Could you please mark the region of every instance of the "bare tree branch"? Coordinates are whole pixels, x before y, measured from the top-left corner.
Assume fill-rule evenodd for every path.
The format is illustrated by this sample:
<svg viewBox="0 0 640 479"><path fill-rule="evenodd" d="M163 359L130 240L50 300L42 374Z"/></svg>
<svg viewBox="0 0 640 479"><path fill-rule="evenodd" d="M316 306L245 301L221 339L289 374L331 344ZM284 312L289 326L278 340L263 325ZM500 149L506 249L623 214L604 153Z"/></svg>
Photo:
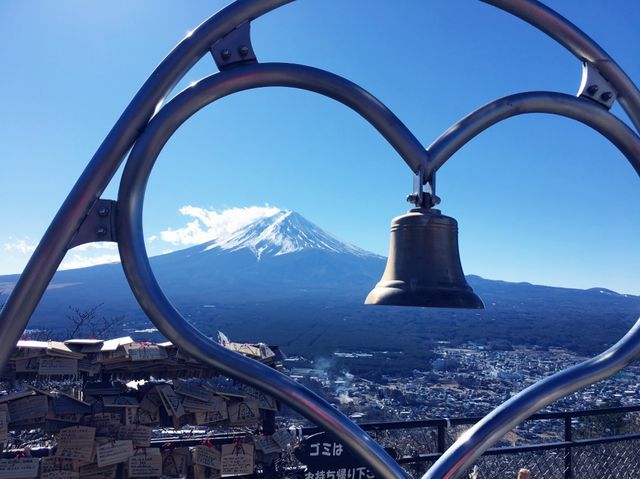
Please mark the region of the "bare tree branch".
<svg viewBox="0 0 640 479"><path fill-rule="evenodd" d="M97 312L99 308L103 306L104 302L84 310L77 307L68 306L70 311L66 317L71 321L72 327L67 332L67 338L70 339L81 336L93 338L103 338L124 321L125 315L113 316L108 318L103 316L99 318Z"/></svg>

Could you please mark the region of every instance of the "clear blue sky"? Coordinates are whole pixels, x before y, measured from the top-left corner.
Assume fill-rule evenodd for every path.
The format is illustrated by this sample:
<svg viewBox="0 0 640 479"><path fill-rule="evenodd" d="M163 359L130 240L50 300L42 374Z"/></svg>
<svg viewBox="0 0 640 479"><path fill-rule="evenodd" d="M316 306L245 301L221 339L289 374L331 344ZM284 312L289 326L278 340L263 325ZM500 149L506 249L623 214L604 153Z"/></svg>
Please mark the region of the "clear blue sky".
<svg viewBox="0 0 640 479"><path fill-rule="evenodd" d="M74 182L128 102L166 53L190 30L227 3L218 1L125 1L93 2L70 0L62 2L0 1L0 100L2 120L0 131L0 197L3 220L0 230L0 274L19 272ZM585 288L599 285L623 292L640 294L640 213L640 182L620 153L603 138L586 127L566 119L539 115L515 118L488 131L469 144L441 170L438 183L443 212L459 220L461 253L465 272L496 279ZM150 237L193 220L178 211L186 204L214 210L267 204L296 211L341 238L382 255L387 253L389 220L409 208L403 200L411 188L411 172L377 133L354 113L331 101L299 90L269 89L238 94L216 103L189 121L166 146L152 175L145 205L145 235ZM552 90L575 94L580 83L580 62L537 30L492 7L475 1L300 0L253 22L253 44L260 60L298 62L326 69L359 83L388 105L426 146L465 114L497 97L528 90ZM550 5L597 39L638 84L640 80L640 2L620 1L549 1ZM208 56L185 79L178 89L217 70ZM155 254L177 247L159 240L148 245ZM115 180L103 197L115 198L118 186ZM114 250L86 251L82 254L114 254Z"/></svg>

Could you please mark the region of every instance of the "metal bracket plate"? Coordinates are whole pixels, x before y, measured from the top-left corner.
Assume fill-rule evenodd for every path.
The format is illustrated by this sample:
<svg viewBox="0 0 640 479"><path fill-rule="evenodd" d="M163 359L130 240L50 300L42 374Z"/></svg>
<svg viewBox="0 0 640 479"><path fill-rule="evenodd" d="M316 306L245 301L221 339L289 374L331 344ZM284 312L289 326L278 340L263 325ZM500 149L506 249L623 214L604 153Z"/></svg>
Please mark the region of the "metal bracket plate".
<svg viewBox="0 0 640 479"><path fill-rule="evenodd" d="M116 226L117 202L112 200L98 199L94 204L80 226L70 243L67 249L84 244L93 242L104 241L117 242L117 237Z"/></svg>
<svg viewBox="0 0 640 479"><path fill-rule="evenodd" d="M578 96L591 99L608 109L610 109L618 96L617 92L611 84L603 77L595 66L588 62L583 62L582 77L581 84L578 92Z"/></svg>
<svg viewBox="0 0 640 479"><path fill-rule="evenodd" d="M257 59L251 43L250 32L250 22L245 22L237 27L213 45L210 50L218 68L221 71L236 66L247 63L256 63Z"/></svg>
<svg viewBox="0 0 640 479"><path fill-rule="evenodd" d="M407 196L406 200L417 208L424 208L428 209L439 204L441 199L435 195L435 172L429 179L425 179L423 171L421 170L413 176L413 193Z"/></svg>

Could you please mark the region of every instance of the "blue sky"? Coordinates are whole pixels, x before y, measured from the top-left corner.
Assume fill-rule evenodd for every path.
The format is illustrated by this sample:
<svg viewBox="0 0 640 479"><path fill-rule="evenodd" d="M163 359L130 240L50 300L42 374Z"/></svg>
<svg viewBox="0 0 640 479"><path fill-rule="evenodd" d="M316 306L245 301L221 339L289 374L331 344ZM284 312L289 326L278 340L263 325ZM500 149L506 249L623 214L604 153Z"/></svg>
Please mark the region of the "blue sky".
<svg viewBox="0 0 640 479"><path fill-rule="evenodd" d="M411 171L371 126L341 105L307 92L267 88L235 95L210 106L183 126L164 149L152 175L145 203L145 230L151 255L181 248L179 236L160 233L195 225L202 231L226 224L226 209L269 206L295 210L338 237L380 254L387 254L389 221L409 208L404 199L411 187ZM74 182L128 102L167 52L190 30L227 3L216 1L127 1L93 2L70 0L63 2L0 2L0 57L3 61L0 89L2 124L0 135L2 226L0 230L0 275L19 272ZM640 183L625 159L609 142L584 126L562 118L540 115L514 118L480 135L442 168L437 182L442 211L458 219L464 271L490 278L584 288L601 285L621 292L640 294L638 237L640 232ZM580 62L537 30L494 8L474 1L299 0L253 23L253 45L261 61L290 61L327 69L360 84L389 106L426 146L463 115L496 98L526 90L551 90L575 94L580 83ZM597 40L636 82L640 82L639 31L640 2L563 1L548 2ZM107 247L70 251L65 267L112 259L116 251ZM212 60L206 56L175 90L217 70ZM102 197L116 198L117 178ZM257 210L244 209L239 212L247 218ZM209 227L196 218L209 218Z"/></svg>

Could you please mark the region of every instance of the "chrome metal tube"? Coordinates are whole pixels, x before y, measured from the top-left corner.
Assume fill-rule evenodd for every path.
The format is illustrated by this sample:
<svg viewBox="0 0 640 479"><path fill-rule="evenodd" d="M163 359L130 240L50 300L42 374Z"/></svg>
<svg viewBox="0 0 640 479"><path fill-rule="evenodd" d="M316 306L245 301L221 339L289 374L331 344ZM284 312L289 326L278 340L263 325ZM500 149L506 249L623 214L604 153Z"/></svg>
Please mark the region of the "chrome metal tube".
<svg viewBox="0 0 640 479"><path fill-rule="evenodd" d="M136 143L127 162L120 185L118 200L118 230L120 255L127 279L139 303L157 328L169 339L188 354L234 378L251 385L279 399L337 437L380 476L388 479L406 477L406 473L387 453L353 422L321 398L290 378L256 361L246 358L215 343L187 322L164 295L152 272L147 255L142 227L142 211L147 181L160 151L175 131L195 112L214 101L232 93L252 88L272 86L281 86L305 89L336 99L356 111L382 133L409 164L420 160L426 163L427 152L405 126L384 105L358 86L336 75L310 67L287 64L253 64L222 72L204 79L177 95L152 119Z"/></svg>
<svg viewBox="0 0 640 479"><path fill-rule="evenodd" d="M613 374L640 357L640 319L631 330L615 345L599 355L580 364L557 373L534 384L494 410L461 436L425 474L422 479L448 479L458 477L485 451L498 441L509 431L528 417L554 401ZM601 133L620 149L636 171L640 175L640 138L622 121L591 101L559 93L543 92L530 92L509 96L487 104L469 115L451 127L428 148L431 154L431 161L427 172L435 171L472 138L496 123L514 116L527 113L549 113L568 117L586 124Z"/></svg>
<svg viewBox="0 0 640 479"><path fill-rule="evenodd" d="M571 52L581 61L588 61L596 67L606 80L615 87L619 95L618 100L638 131L640 131L640 92L628 76L606 51L575 25L553 10L538 1L532 0L481 0L516 16L535 27L554 39Z"/></svg>
<svg viewBox="0 0 640 479"><path fill-rule="evenodd" d="M632 129L614 115L592 101L561 93L549 92L527 92L508 96L489 103L468 115L452 126L428 147L429 157L426 174L434 173L465 144L486 129L499 122L514 116L531 113L542 113L553 114L573 119L591 127L610 140L624 155L636 171L640 175L640 138Z"/></svg>
<svg viewBox="0 0 640 479"><path fill-rule="evenodd" d="M137 93L98 149L60 208L29 261L0 313L0 369L4 368L9 357L66 252L69 244L93 204L100 196L119 167L124 157L159 105L188 70L205 54L209 52L209 47L237 26L260 16L292 0L238 0L205 21L177 45L159 65Z"/></svg>

